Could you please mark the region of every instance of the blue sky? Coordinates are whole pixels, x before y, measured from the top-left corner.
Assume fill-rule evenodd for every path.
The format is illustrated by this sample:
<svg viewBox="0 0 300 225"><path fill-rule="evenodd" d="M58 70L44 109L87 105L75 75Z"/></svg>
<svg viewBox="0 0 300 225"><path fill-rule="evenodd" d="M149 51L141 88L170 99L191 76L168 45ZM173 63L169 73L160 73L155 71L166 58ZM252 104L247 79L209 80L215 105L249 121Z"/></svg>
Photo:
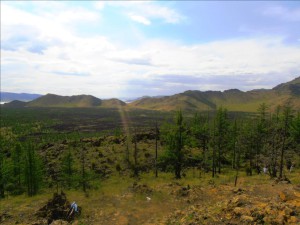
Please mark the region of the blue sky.
<svg viewBox="0 0 300 225"><path fill-rule="evenodd" d="M43 94L52 93L64 95L91 94L101 98L119 97L128 98L149 95L169 95L188 90L224 90L232 88L238 88L245 91L260 88L271 88L279 83L288 81L300 75L300 3L296 1L247 1L218 1L214 2L196 1L81 1L31 1L1 1L1 91L37 93Z"/></svg>

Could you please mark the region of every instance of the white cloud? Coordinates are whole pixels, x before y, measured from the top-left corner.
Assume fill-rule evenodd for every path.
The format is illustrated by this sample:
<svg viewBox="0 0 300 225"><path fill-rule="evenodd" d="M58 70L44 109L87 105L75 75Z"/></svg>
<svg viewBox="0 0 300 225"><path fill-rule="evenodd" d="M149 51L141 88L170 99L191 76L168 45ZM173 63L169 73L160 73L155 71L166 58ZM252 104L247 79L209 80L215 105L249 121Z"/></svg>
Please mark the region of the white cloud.
<svg viewBox="0 0 300 225"><path fill-rule="evenodd" d="M85 93L104 98L131 95L144 95L147 88L152 91L159 90L162 95L196 87L200 89L217 87L221 89L226 87L222 80L229 76L238 78L243 77L253 78L259 84L258 75L265 77L280 76L285 78L300 73L300 46L285 45L281 37L261 37L211 42L202 44L186 45L170 41L145 39L139 46L130 48L114 42L107 37L98 35L86 36L78 35L72 31L69 21L75 21L79 18L71 13L78 9L69 8L65 18L58 15L63 15L61 11L53 12L45 16L30 13L1 3L2 10L1 19L1 43L12 44L19 43L12 49L1 47L1 83L3 91L49 93L68 95ZM32 44L40 41L42 46L41 54L31 50ZM201 83L201 79L209 80L208 76L214 79L214 86ZM164 93L158 83L152 80L165 80L162 85ZM92 16L88 20L98 19ZM89 13L86 9L82 15ZM143 81L134 83L136 79ZM190 87L189 79L193 79ZM168 83L170 76L172 80ZM268 87L265 83L263 87ZM138 88L134 89L135 84Z"/></svg>
<svg viewBox="0 0 300 225"><path fill-rule="evenodd" d="M108 2L111 6L118 7L124 10L129 17L131 19L135 21L136 22L140 22L146 25L148 25L154 20L161 20L166 23L175 24L180 23L183 19L184 21L185 17L175 10L169 7L165 6L162 5L162 2L158 3L159 2L139 1L127 1L123 2L116 1L112 2Z"/></svg>
<svg viewBox="0 0 300 225"><path fill-rule="evenodd" d="M170 23L175 24L181 22L184 18L184 17L174 10L171 9L167 7L164 7L156 5L152 5L148 4L150 5L145 5L145 6L140 8L141 12L146 15L147 15L151 18L163 18L166 23Z"/></svg>
<svg viewBox="0 0 300 225"><path fill-rule="evenodd" d="M94 2L96 3L94 4L96 9L101 10L105 7L105 1L96 1L98 2Z"/></svg>
<svg viewBox="0 0 300 225"><path fill-rule="evenodd" d="M76 9L71 9L61 12L59 12L54 18L50 18L54 15L52 13L44 15L44 17L47 17L57 21L61 23L66 23L85 22L89 22L98 21L100 17L99 18L99 14L80 8L74 8Z"/></svg>
<svg viewBox="0 0 300 225"><path fill-rule="evenodd" d="M145 25L150 25L151 23L148 19L142 16L137 15L130 13L128 14L130 15L128 15L130 19L139 23L141 23Z"/></svg>

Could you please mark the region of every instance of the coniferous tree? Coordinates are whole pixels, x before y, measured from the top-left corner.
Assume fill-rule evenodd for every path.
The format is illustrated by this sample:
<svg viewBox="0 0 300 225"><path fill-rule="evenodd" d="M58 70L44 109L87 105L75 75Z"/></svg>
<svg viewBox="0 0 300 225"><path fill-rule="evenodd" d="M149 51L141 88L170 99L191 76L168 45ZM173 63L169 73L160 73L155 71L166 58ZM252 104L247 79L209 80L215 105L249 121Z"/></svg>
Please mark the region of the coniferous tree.
<svg viewBox="0 0 300 225"><path fill-rule="evenodd" d="M5 197L5 192L9 187L11 183L13 177L11 160L8 159L10 154L11 149L14 147L15 137L15 136L11 130L12 129L1 129L0 142L0 199Z"/></svg>
<svg viewBox="0 0 300 225"><path fill-rule="evenodd" d="M294 154L295 154L299 157L294 157L292 154L290 158L290 165L288 165L288 169L290 169L292 165L295 166L296 162L295 160L298 160L298 166L300 161L299 159L300 153L300 112L297 112L297 113L292 121L291 126L291 137L293 141Z"/></svg>
<svg viewBox="0 0 300 225"><path fill-rule="evenodd" d="M125 160L127 165L127 168L130 168L131 167L130 156L129 142L128 138L129 140L129 137L127 137L126 142L125 156Z"/></svg>
<svg viewBox="0 0 300 225"><path fill-rule="evenodd" d="M234 162L236 172L235 181L235 186L237 185L238 177L240 168L240 164L241 150L241 145L240 140L242 135L240 134L236 136L236 139L235 146L234 146L236 150L235 151L235 160L234 158L235 164ZM239 133L241 130L242 129L239 129Z"/></svg>
<svg viewBox="0 0 300 225"><path fill-rule="evenodd" d="M14 191L12 191L16 194L21 194L23 190L22 183L22 177L23 157L22 146L18 143L17 143L12 154L13 173Z"/></svg>
<svg viewBox="0 0 300 225"><path fill-rule="evenodd" d="M137 140L137 133L135 128L134 134L135 133L132 142L133 140L134 146L134 150L133 155L134 159L133 172L134 177L138 177L139 175L138 160L138 155Z"/></svg>
<svg viewBox="0 0 300 225"><path fill-rule="evenodd" d="M210 144L212 149L212 177L215 177L216 171L216 132L215 119L213 122L212 137Z"/></svg>
<svg viewBox="0 0 300 225"><path fill-rule="evenodd" d="M158 159L158 147L159 131L157 122L156 120L155 127L155 177L158 177L158 161L157 163Z"/></svg>
<svg viewBox="0 0 300 225"><path fill-rule="evenodd" d="M247 175L248 175L252 176L253 172L254 164L254 155L255 155L254 151L256 143L255 126L251 121L246 122L244 128L245 130L244 135L245 156L245 160L249 161L247 163L246 171Z"/></svg>
<svg viewBox="0 0 300 225"><path fill-rule="evenodd" d="M298 112L296 116L294 118L291 124L291 132L294 142L298 145L300 145L300 112Z"/></svg>
<svg viewBox="0 0 300 225"><path fill-rule="evenodd" d="M228 139L229 123L228 119L227 110L220 107L217 112L217 114L215 120L215 126L216 124L215 131L215 135L216 135L215 139L217 151L217 161L218 173L221 173L222 161L226 148L228 148Z"/></svg>
<svg viewBox="0 0 300 225"><path fill-rule="evenodd" d="M279 173L279 177L282 178L283 174L283 166L284 156L286 149L286 144L288 140L289 135L289 131L292 117L292 110L290 105L285 105L283 108L282 116L282 120L281 137L281 149Z"/></svg>
<svg viewBox="0 0 300 225"><path fill-rule="evenodd" d="M83 192L86 192L87 188L88 180L87 180L86 163L86 149L85 147L81 147L80 152L81 171L81 183Z"/></svg>
<svg viewBox="0 0 300 225"><path fill-rule="evenodd" d="M72 187L73 183L74 169L74 164L73 166L74 161L73 154L72 156L71 150L72 149L68 148L68 152L66 153L62 159L62 164L61 168L62 178L65 186L69 189Z"/></svg>
<svg viewBox="0 0 300 225"><path fill-rule="evenodd" d="M231 140L232 156L232 169L236 169L236 163L237 159L236 161L237 156L236 149L236 145L238 132L237 127L237 120L235 120L233 125L232 128L232 133L231 131L232 135Z"/></svg>
<svg viewBox="0 0 300 225"><path fill-rule="evenodd" d="M255 139L255 166L257 170L258 174L260 171L260 157L263 152L264 144L265 146L266 138L268 133L267 132L268 120L267 122L268 106L264 103L263 103L259 106L258 111L259 114L257 120L254 122L256 122Z"/></svg>
<svg viewBox="0 0 300 225"><path fill-rule="evenodd" d="M41 184L41 169L39 164L39 160L34 147L32 143L28 143L25 147L25 179L27 188L27 192L28 196L32 196L36 194L37 194Z"/></svg>
<svg viewBox="0 0 300 225"><path fill-rule="evenodd" d="M166 151L164 156L162 157L164 162L169 165L174 169L176 179L180 179L184 161L184 155L183 151L184 143L186 138L185 131L185 127L183 121L183 116L181 110L176 113L175 121L174 119L174 124L165 124L165 126L163 126L162 134L163 141L166 146Z"/></svg>
<svg viewBox="0 0 300 225"><path fill-rule="evenodd" d="M5 172L6 168L5 170L4 158L3 149L1 145L0 148L0 199L5 197L5 186L6 180Z"/></svg>
<svg viewBox="0 0 300 225"><path fill-rule="evenodd" d="M194 140L194 146L198 148L201 148L202 152L201 168L206 169L207 169L207 156L209 140L210 136L209 133L208 118L201 116L196 113L193 119L191 127L191 132Z"/></svg>
<svg viewBox="0 0 300 225"><path fill-rule="evenodd" d="M280 148L280 141L281 135L279 131L280 131L280 110L281 110L280 106L277 106L276 109L275 113L271 116L270 127L269 125L268 130L269 136L266 145L267 150L269 157L269 172L271 177L277 177L278 167L278 157L279 153L278 149Z"/></svg>

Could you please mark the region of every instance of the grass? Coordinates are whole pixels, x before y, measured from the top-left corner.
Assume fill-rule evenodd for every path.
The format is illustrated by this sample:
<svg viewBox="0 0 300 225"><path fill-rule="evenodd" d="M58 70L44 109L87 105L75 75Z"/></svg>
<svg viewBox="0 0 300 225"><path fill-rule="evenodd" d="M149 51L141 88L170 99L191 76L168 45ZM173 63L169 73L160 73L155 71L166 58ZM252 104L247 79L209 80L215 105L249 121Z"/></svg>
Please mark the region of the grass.
<svg viewBox="0 0 300 225"><path fill-rule="evenodd" d="M218 196L217 191L222 191L221 187L227 190L234 187L234 183L236 172L228 168L223 168L222 172L212 179L211 173L206 173L191 169L185 170L186 176L179 180L174 179L174 174L159 172L158 178L155 178L154 171L140 174L140 178L136 179L129 176L131 171L123 171L126 167L124 151L127 143L114 144L109 137L100 147L87 144L89 151L86 156L90 164L94 163L98 166L107 166L112 172L107 180L99 177L93 181L93 189L89 190L87 194L77 190L66 190L67 197L70 202L75 201L84 209L82 215L79 219L81 224L111 224L113 218L117 220L116 224L141 224L145 221L150 220L149 213L159 219L171 213L176 209L183 209L187 204L184 198L180 199L173 193L183 186L188 186L203 189L214 198L215 203ZM116 124L121 123L118 111L112 112L112 117L108 118L110 110L100 109L73 109L60 109L34 109L23 109L10 115L11 111L7 109L0 117L6 121L4 126L13 127L19 123L17 132L25 132L24 135L33 132L38 132L40 126L44 132L40 134L48 138L43 141L55 143L54 147L46 149L48 153L57 153L62 146L62 152L72 145L64 147L61 141L66 139L69 141L78 138L78 134L71 129L75 127L81 129L80 138L92 137L96 139L102 137L101 133L104 129L113 134L112 128L116 128ZM38 195L30 198L24 195L6 198L0 202L0 214L7 211L20 221L31 218L35 211L42 207L52 196L54 189L45 189ZM144 140L138 143L138 163L146 169L153 169L149 159L153 160L155 148L154 140ZM274 182L266 175L261 175L246 176L245 171L239 171L237 187L253 187L261 185L270 185ZM145 125L148 129L155 118L159 116L150 111L141 110L133 112L130 116L135 120L133 124ZM145 184L154 191L150 194L151 202L146 200L147 193L141 193L132 191L133 182ZM300 184L300 171L296 169L293 173L285 172L293 184ZM133 144L130 142L130 159L133 163ZM54 154L44 156L48 159L54 155L53 162L58 162L59 158ZM119 163L122 169L120 176L116 170L116 163ZM218 203L215 208L215 214L221 210L223 206ZM81 146L73 148L75 154ZM163 150L159 145L159 156ZM26 129L32 127L33 131ZM76 161L78 168L80 163ZM220 194L219 198L225 197ZM49 119L44 121L45 117ZM157 224L154 220L153 224Z"/></svg>
<svg viewBox="0 0 300 225"><path fill-rule="evenodd" d="M208 197L210 202L214 202L215 206L211 208L215 214L220 213L225 203L218 201L228 195L226 191L234 189L234 181L235 171L225 169L224 173L212 178L210 173L202 173L201 179L199 176L193 177L193 170L186 171L187 176L179 180L174 179L173 173L159 173L159 177L155 178L154 173L143 173L138 180L134 178L115 175L98 183L98 189L89 190L87 194L77 190L64 190L70 202L75 201L83 208L82 215L78 220L80 224L142 224L146 221L152 220L151 215L155 215L153 224L160 219L178 209L183 209L188 206L183 197L179 198L171 192L180 187L176 185L186 186L202 188L204 196ZM47 202L53 195L54 189L46 189L41 193L32 197L27 197L26 195L16 196L9 196L8 198L1 200L0 209L2 213L7 212L19 221L26 220L30 221L33 214ZM266 186L271 188L274 181L270 179L268 175L259 174L259 175L248 176L244 173L240 171L238 183L238 187L254 190L253 188ZM152 194L140 193L132 192L131 188L134 182L141 184L145 184L153 190ZM300 184L300 170L298 169L287 175L294 185ZM259 195L264 195L267 190L261 192L261 188L257 190ZM279 185L272 192L276 195ZM151 196L151 202L147 201L146 196ZM188 218L193 219L192 213ZM116 223L111 222L113 217ZM209 204L203 202L200 204Z"/></svg>

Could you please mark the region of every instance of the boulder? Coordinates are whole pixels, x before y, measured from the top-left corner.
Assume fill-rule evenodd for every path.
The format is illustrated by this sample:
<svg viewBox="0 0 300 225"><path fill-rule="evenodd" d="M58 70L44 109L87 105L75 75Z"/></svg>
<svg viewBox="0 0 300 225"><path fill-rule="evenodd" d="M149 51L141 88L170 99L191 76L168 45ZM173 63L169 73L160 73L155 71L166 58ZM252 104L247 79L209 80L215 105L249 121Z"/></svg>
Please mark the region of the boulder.
<svg viewBox="0 0 300 225"><path fill-rule="evenodd" d="M139 184L136 182L134 182L132 186L132 191L136 193L143 194L148 194L148 195L152 194L153 190L145 184Z"/></svg>
<svg viewBox="0 0 300 225"><path fill-rule="evenodd" d="M40 218L47 220L47 224L51 224L55 221L58 221L58 222L54 224L58 224L59 221L63 221L67 222L67 220L70 221L74 219L74 217L70 218L71 217L67 218L68 213L70 208L70 204L66 197L65 193L61 191L61 194L55 193L53 194L53 198L48 201L44 206L37 211L35 215ZM80 206L79 208L78 206L78 214L80 214L81 210ZM67 223L62 223L65 224Z"/></svg>
<svg viewBox="0 0 300 225"><path fill-rule="evenodd" d="M241 216L241 221L248 223L250 223L254 221L254 218L250 216L244 215Z"/></svg>
<svg viewBox="0 0 300 225"><path fill-rule="evenodd" d="M69 223L67 221L63 220L55 220L49 225L69 225Z"/></svg>
<svg viewBox="0 0 300 225"><path fill-rule="evenodd" d="M237 216L240 217L244 215L249 216L251 214L249 209L240 207L237 207L233 209L233 213Z"/></svg>
<svg viewBox="0 0 300 225"><path fill-rule="evenodd" d="M291 191L285 190L283 192L282 190L279 194L279 197L281 201L285 202L295 199L296 196Z"/></svg>

